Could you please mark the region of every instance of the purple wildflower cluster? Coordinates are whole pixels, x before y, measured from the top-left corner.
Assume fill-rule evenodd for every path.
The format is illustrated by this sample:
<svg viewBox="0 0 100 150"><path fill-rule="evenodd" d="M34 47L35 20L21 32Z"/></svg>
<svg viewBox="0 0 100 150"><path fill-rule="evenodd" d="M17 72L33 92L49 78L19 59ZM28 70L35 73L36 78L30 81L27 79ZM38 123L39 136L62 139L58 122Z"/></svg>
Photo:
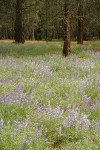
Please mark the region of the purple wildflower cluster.
<svg viewBox="0 0 100 150"><path fill-rule="evenodd" d="M92 100L91 102L91 97L87 96L89 95L84 95L83 99L84 97L83 102L84 102L88 105L91 106Z"/></svg>
<svg viewBox="0 0 100 150"><path fill-rule="evenodd" d="M44 131L43 125L40 126L40 128L38 123L35 123L33 127L34 131L34 139L35 141L43 136L43 129Z"/></svg>
<svg viewBox="0 0 100 150"><path fill-rule="evenodd" d="M3 142L4 135L7 131L11 132L10 138L13 144L14 142L13 138L15 135L15 139L20 136L20 144L19 148L20 150L24 149L24 146L28 145L34 141L36 142L42 138L45 142L47 139L47 143L56 143L52 142L52 138L49 142L47 131L50 135L51 128L53 128L53 135L56 131L58 136L62 136L66 134L65 130L70 130L74 129L77 134L80 130L87 136L88 132L93 133L98 134L100 130L100 122L98 118L100 103L99 93L100 87L100 81L99 64L99 58L96 52L95 56L91 54L91 58L85 59L79 58L73 55L67 59L65 59L58 54L42 57L44 56L40 56L36 58L19 59L21 58L16 59L9 57L0 60L0 68L2 73L0 75L0 84L1 88L0 99L1 106L4 102L8 105L15 103L17 107L18 103L20 107L20 105L25 104L25 108L28 115L26 115L25 119L21 120L20 113L17 119L12 121L9 120L7 125L5 117L6 116L2 117L3 114L0 116L4 119L0 119L0 132L2 136L2 140ZM51 125L52 126L47 125L49 121L55 123ZM93 113L93 119L89 116ZM33 149L30 145L30 149Z"/></svg>
<svg viewBox="0 0 100 150"><path fill-rule="evenodd" d="M91 124L90 120L89 120L87 115L80 112L80 109L77 107L73 106L73 108L69 108L68 111L68 113L67 118L66 116L63 122L63 126L66 127L71 127L71 126L76 128L77 130L81 129L84 130L88 130L88 128L89 128Z"/></svg>
<svg viewBox="0 0 100 150"><path fill-rule="evenodd" d="M15 88L10 91L9 91L5 93L0 96L0 100L1 102L5 102L7 104L14 103L21 104L22 103L27 104L32 100L32 96L28 93L30 91L27 91L27 93L25 92L24 91L24 86L22 86L18 84Z"/></svg>
<svg viewBox="0 0 100 150"><path fill-rule="evenodd" d="M49 103L48 107L45 107L47 106L42 103L43 102L38 102L34 104L33 107L34 108L36 109L35 113L36 117L39 117L39 119L42 115L44 118L45 119L51 119L58 118L62 118L63 112L64 114L64 109L62 109L60 105L57 106L53 108Z"/></svg>
<svg viewBox="0 0 100 150"><path fill-rule="evenodd" d="M63 110L59 104L58 106L54 108L50 105L47 107L41 103L37 103L37 108L35 107L36 109L35 114L37 118L41 118L41 117L45 119L50 119L48 120L52 119L57 118L61 119L61 121L64 127L75 127L78 131L78 129L87 130L88 130L91 124L91 121L89 120L87 115L82 113L81 112L79 108L75 106L74 105L71 109L71 105L69 105L67 110L68 114L67 112L67 117L65 116L64 109Z"/></svg>

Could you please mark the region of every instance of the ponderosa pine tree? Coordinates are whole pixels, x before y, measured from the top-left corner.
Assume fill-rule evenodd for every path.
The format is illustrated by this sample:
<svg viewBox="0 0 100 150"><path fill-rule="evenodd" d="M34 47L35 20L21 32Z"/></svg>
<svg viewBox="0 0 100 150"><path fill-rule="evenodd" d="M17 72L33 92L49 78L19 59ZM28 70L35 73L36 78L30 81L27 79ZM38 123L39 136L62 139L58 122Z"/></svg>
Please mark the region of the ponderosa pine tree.
<svg viewBox="0 0 100 150"><path fill-rule="evenodd" d="M14 38L16 43L24 43L25 41L24 34L24 30L23 17L23 4L24 0L16 0L16 13L15 26L15 34Z"/></svg>
<svg viewBox="0 0 100 150"><path fill-rule="evenodd" d="M79 44L83 44L83 33L84 35L83 30L83 0L77 0L78 10L78 25L77 38L77 43Z"/></svg>
<svg viewBox="0 0 100 150"><path fill-rule="evenodd" d="M63 54L65 57L69 55L70 55L71 49L71 44L70 33L71 35L70 30L71 26L70 26L71 12L71 0L65 0L65 6L64 4L65 10L65 18L64 31L64 43L63 50Z"/></svg>

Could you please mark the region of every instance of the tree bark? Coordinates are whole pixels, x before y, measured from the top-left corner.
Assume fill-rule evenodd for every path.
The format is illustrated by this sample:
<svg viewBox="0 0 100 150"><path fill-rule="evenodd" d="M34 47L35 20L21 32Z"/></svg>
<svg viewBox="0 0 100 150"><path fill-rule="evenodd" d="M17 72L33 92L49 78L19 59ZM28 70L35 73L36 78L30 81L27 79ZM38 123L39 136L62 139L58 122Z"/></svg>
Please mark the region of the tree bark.
<svg viewBox="0 0 100 150"><path fill-rule="evenodd" d="M77 43L79 44L83 44L83 5L82 0L77 0L78 4L78 25L77 38Z"/></svg>
<svg viewBox="0 0 100 150"><path fill-rule="evenodd" d="M48 17L47 19L48 15L47 17L48 11L48 1L46 0L45 1L46 7L45 5L46 9L46 13L45 11L46 15L45 13L46 17L45 15L46 19L46 26L45 29L46 27L45 32L45 39L47 42L48 38Z"/></svg>
<svg viewBox="0 0 100 150"><path fill-rule="evenodd" d="M16 0L16 14L15 27L15 42L18 43L24 43L25 41L24 33L23 20L23 15L22 8L23 0Z"/></svg>
<svg viewBox="0 0 100 150"><path fill-rule="evenodd" d="M6 39L5 28L4 24L3 26L2 24L1 33L1 37L2 39Z"/></svg>
<svg viewBox="0 0 100 150"><path fill-rule="evenodd" d="M100 27L98 30L98 37L100 40Z"/></svg>
<svg viewBox="0 0 100 150"><path fill-rule="evenodd" d="M32 39L30 40L35 41L35 24L33 19L32 24Z"/></svg>
<svg viewBox="0 0 100 150"><path fill-rule="evenodd" d="M65 19L64 32L64 43L63 50L63 54L65 57L69 55L70 55L71 50L70 46L71 48L71 44L70 35L71 37L70 32L70 27L71 29L70 24L71 10L71 0L65 0Z"/></svg>

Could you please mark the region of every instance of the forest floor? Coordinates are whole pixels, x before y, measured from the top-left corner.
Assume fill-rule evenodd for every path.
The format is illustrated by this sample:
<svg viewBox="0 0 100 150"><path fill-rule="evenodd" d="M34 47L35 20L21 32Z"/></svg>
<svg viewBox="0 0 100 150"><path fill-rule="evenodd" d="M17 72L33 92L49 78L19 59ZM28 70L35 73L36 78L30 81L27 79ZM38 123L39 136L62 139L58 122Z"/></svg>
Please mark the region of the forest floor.
<svg viewBox="0 0 100 150"><path fill-rule="evenodd" d="M63 43L58 41L52 42L44 42L37 41L32 43L28 41L24 44L15 44L10 41L0 41L0 150L74 150L99 150L100 146L100 78L100 41L92 41L84 42L84 45L77 45L76 42L72 42L71 51L72 51L70 56L65 59L62 55Z"/></svg>

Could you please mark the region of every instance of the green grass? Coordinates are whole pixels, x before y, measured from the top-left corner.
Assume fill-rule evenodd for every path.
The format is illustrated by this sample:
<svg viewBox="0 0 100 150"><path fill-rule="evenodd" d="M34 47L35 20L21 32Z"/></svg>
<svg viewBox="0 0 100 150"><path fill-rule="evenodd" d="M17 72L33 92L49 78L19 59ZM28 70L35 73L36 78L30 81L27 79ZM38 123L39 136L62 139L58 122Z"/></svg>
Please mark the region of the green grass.
<svg viewBox="0 0 100 150"><path fill-rule="evenodd" d="M63 42L61 41L59 42L48 42L38 43L40 42L32 43L27 43L23 45L23 44L6 43L5 41L5 43L1 42L0 45L0 54L1 58L3 56L12 56L16 57L33 56L37 56L41 55L54 53L58 52L62 53L63 46ZM77 45L76 42L72 42L71 50L72 54L78 54L79 56L79 57L83 58L88 57L88 54L85 54L85 52L86 50L91 51L91 50L100 51L100 44L98 41L97 43L93 42L92 43L90 42L85 42L85 44L83 45Z"/></svg>
<svg viewBox="0 0 100 150"><path fill-rule="evenodd" d="M1 42L0 46L0 55L3 56L12 56L17 57L32 56L37 56L46 54L53 53L57 51L61 51L62 47L62 43L55 42L49 43L51 42L44 42L46 43L42 43L26 44L22 45L24 44L17 44L19 45L12 43L9 44L5 43L7 44L2 44Z"/></svg>

